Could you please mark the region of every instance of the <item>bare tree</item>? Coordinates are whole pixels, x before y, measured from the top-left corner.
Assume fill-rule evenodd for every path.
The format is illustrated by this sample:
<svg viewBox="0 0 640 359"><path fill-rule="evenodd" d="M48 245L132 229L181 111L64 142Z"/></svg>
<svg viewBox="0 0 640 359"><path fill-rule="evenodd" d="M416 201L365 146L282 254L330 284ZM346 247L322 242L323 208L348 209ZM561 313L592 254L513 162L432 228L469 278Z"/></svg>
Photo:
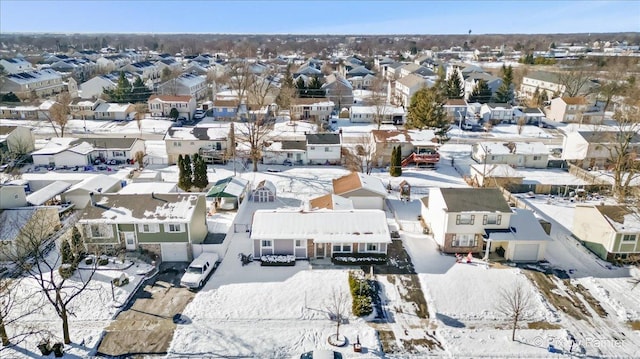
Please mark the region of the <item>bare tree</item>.
<svg viewBox="0 0 640 359"><path fill-rule="evenodd" d="M0 352L12 345L18 345L28 337L42 331L29 324L27 319L29 315L41 311L44 303L31 300L34 293L26 293L24 288L18 288L19 281L13 280L6 278L0 278L0 338L2 345Z"/></svg>
<svg viewBox="0 0 640 359"><path fill-rule="evenodd" d="M499 300L496 309L509 318L512 324L512 335L511 340L515 342L515 333L519 322L531 308L530 295L520 283L514 287L502 289L499 294Z"/></svg>
<svg viewBox="0 0 640 359"><path fill-rule="evenodd" d="M59 137L64 137L65 129L70 118L69 119L70 112L69 105L71 102L71 98L69 92L62 92L58 97L58 101L50 107L50 121L55 132L58 137L58 133L55 126L57 125L60 129Z"/></svg>
<svg viewBox="0 0 640 359"><path fill-rule="evenodd" d="M348 294L343 291L333 287L331 294L330 301L327 308L330 314L332 319L336 322L336 336L335 338L338 342L340 339L340 334L339 332L341 323L348 317L348 311L349 303L350 299Z"/></svg>
<svg viewBox="0 0 640 359"><path fill-rule="evenodd" d="M517 131L519 135L521 135L523 131L526 124L526 121L524 117L519 117L517 121Z"/></svg>
<svg viewBox="0 0 640 359"><path fill-rule="evenodd" d="M591 90L588 86L591 82L591 77L592 73L579 64L576 67L567 71L560 72L558 75L558 81L564 88L563 96L570 97L574 97L581 94L585 94Z"/></svg>
<svg viewBox="0 0 640 359"><path fill-rule="evenodd" d="M50 213L46 210L35 210L30 218L18 220L14 223L5 224L16 227L19 233L15 251L7 254L10 259L25 276L33 279L44 296L46 302L48 302L62 321L63 340L65 344L71 343L69 331L69 319L74 313L71 303L89 287L97 268L97 260L90 269L78 270L65 275L59 269L69 265L61 263L62 259L61 251L55 249L56 242L61 243L67 239L57 235L71 228L73 217L64 229L56 231L58 226ZM70 269L75 270L76 261ZM54 216L57 220L57 212Z"/></svg>
<svg viewBox="0 0 640 359"><path fill-rule="evenodd" d="M368 98L368 103L373 106L375 110L374 115L374 120L377 125L377 129L379 130L383 121L387 106L386 81L380 76L376 76L372 82L371 89L371 95L369 99Z"/></svg>
<svg viewBox="0 0 640 359"><path fill-rule="evenodd" d="M349 149L343 147L343 155L345 163L345 167L352 171L370 174L373 167L373 162L375 155L375 145L372 141L369 135L363 135L358 137L354 146Z"/></svg>
<svg viewBox="0 0 640 359"><path fill-rule="evenodd" d="M224 76L221 77L220 81L230 87L235 92L238 99L236 112L237 114L242 104L247 105L248 103L247 97L249 89L253 82L253 74L251 71L250 64L243 60L230 63L227 67L227 71Z"/></svg>

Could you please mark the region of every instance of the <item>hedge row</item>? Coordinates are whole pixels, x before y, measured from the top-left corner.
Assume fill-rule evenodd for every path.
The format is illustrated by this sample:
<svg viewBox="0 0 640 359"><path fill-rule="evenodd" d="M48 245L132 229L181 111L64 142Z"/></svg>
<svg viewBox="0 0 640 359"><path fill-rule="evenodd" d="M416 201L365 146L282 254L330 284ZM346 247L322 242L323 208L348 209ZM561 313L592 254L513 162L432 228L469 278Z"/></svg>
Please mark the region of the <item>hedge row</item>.
<svg viewBox="0 0 640 359"><path fill-rule="evenodd" d="M373 312L373 295L375 294L373 286L371 282L362 276L353 271L349 271L349 285L353 300L352 305L352 313L357 316L367 316Z"/></svg>

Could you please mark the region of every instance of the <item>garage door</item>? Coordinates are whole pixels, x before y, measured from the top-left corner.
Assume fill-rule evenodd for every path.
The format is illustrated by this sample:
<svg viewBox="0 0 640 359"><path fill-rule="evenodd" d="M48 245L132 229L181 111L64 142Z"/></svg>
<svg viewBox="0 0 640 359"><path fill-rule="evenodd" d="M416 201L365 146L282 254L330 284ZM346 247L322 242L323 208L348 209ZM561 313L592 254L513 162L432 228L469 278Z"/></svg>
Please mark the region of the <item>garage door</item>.
<svg viewBox="0 0 640 359"><path fill-rule="evenodd" d="M538 256L539 244L516 244L512 261L538 261Z"/></svg>
<svg viewBox="0 0 640 359"><path fill-rule="evenodd" d="M161 243L162 262L189 262L188 247L187 243Z"/></svg>

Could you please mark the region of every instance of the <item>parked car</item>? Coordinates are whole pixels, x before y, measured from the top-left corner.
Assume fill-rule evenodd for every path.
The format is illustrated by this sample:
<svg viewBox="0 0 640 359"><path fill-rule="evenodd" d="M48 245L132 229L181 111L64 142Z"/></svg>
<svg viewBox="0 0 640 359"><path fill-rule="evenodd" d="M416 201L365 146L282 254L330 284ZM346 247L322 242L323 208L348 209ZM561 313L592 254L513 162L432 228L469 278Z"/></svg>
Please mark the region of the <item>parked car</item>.
<svg viewBox="0 0 640 359"><path fill-rule="evenodd" d="M180 284L185 287L193 289L201 288L209 275L217 266L219 259L218 253L213 253L203 252L189 265L181 279Z"/></svg>
<svg viewBox="0 0 640 359"><path fill-rule="evenodd" d="M198 120L202 119L206 116L206 112L203 110L196 110L194 115L193 118L194 120Z"/></svg>
<svg viewBox="0 0 640 359"><path fill-rule="evenodd" d="M342 359L343 357L341 353L329 350L314 350L302 354L299 359Z"/></svg>

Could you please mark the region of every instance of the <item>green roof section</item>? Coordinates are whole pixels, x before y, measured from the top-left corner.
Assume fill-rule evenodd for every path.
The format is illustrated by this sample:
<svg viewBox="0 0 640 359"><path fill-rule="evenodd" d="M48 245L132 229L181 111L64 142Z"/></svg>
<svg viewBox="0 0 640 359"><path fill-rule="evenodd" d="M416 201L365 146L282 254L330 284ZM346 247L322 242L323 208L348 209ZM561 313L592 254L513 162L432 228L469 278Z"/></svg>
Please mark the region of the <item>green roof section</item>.
<svg viewBox="0 0 640 359"><path fill-rule="evenodd" d="M216 182L207 193L206 196L208 198L217 198L228 197L228 198L239 197L243 193L247 186L249 182L245 179L234 177L227 177L229 178L222 179Z"/></svg>

